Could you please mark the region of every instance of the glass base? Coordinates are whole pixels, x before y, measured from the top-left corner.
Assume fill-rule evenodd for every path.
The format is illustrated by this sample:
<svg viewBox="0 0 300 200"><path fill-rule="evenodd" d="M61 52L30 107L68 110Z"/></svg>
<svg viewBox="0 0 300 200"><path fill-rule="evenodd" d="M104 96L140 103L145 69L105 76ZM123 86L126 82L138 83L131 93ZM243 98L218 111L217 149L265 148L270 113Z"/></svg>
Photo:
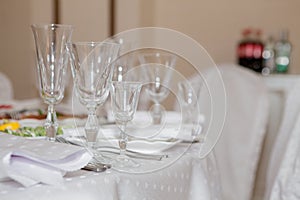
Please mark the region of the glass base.
<svg viewBox="0 0 300 200"><path fill-rule="evenodd" d="M97 148L95 146L95 142L88 142L88 146L87 147L88 151L92 154L94 160L98 161L98 162L110 164L112 163L112 159L110 157L106 156L98 151L97 152Z"/></svg>
<svg viewBox="0 0 300 200"><path fill-rule="evenodd" d="M56 141L56 137L50 137L46 136L45 140L46 138L46 141L55 142Z"/></svg>

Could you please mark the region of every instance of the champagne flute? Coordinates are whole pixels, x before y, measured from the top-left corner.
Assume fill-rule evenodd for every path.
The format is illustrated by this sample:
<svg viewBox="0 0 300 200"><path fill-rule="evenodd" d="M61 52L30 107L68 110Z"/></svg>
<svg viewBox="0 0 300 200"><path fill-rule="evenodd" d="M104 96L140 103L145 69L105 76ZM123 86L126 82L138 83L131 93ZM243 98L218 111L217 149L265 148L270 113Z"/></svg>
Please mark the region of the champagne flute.
<svg viewBox="0 0 300 200"><path fill-rule="evenodd" d="M73 79L74 83L75 93L81 103L87 107L88 113L88 117L85 126L85 131L87 143L92 150L96 142L97 136L99 129L98 119L96 113L97 108L105 103L109 94L109 81L111 70L110 63L117 57L119 49L119 45L115 43L101 42L79 42L68 45L71 56L72 64L71 66Z"/></svg>
<svg viewBox="0 0 300 200"><path fill-rule="evenodd" d="M56 113L54 105L60 103L64 96L65 83L66 71L68 60L68 55L66 45L71 40L71 36L73 31L73 27L69 25L51 24L43 25L39 25L35 24L31 26L33 32L36 50L37 66L39 84L40 94L41 97L48 106L48 110L46 119L44 125L46 132L46 138L51 141L54 141L56 136L58 125Z"/></svg>
<svg viewBox="0 0 300 200"><path fill-rule="evenodd" d="M126 129L127 123L131 121L135 114L137 107L139 98L140 90L141 92L142 83L136 82L116 81L112 81L111 86L110 84L111 100L112 112L118 127L120 130L120 137L119 141L120 153L113 164L115 167L119 168L138 167L139 163L136 162L130 158L126 155L127 137Z"/></svg>

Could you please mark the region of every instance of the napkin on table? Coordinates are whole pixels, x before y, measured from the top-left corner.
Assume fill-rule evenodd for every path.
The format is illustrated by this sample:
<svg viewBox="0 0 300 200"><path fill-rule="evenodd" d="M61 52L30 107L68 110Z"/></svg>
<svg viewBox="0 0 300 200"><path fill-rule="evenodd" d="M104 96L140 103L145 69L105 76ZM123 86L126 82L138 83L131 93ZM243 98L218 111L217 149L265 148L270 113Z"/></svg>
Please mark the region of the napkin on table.
<svg viewBox="0 0 300 200"><path fill-rule="evenodd" d="M91 160L92 156L85 148L47 141L42 139L28 139L3 133L0 133L0 181L12 179L20 183L26 187L39 183L51 184L53 185L62 183L63 177L67 172L79 170L87 164Z"/></svg>

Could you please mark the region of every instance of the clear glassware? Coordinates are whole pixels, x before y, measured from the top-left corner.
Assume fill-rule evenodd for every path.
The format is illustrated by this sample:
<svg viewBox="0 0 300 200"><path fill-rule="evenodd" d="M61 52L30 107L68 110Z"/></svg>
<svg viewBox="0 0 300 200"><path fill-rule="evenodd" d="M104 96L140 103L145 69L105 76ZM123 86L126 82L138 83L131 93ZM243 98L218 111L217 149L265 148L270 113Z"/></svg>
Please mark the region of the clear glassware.
<svg viewBox="0 0 300 200"><path fill-rule="evenodd" d="M178 82L177 86L178 88L178 94L177 92L181 112L183 125L184 125L185 131L190 131L192 137L194 137L198 139L201 139L202 126L204 121L204 117L201 113L200 108L200 94L201 90L204 85L202 84L202 80L197 77L197 79L188 79Z"/></svg>
<svg viewBox="0 0 300 200"><path fill-rule="evenodd" d="M87 107L88 113L88 117L85 126L85 131L87 143L91 151L95 144L97 137L99 129L99 125L98 120L96 113L97 108L105 103L109 94L109 81L111 69L110 63L117 58L118 53L119 49L119 45L115 43L101 42L78 42L67 45L70 51L72 63L71 67L72 71L75 93L81 103Z"/></svg>
<svg viewBox="0 0 300 200"><path fill-rule="evenodd" d="M170 92L169 87L172 78L173 70L175 66L176 62L176 58L173 54L166 52L157 52L153 52L141 53L139 56L139 60L142 65L144 70L143 74L148 83L145 87L146 92L150 98L154 103L152 109L151 115L152 115L153 124L160 124L162 119L162 107L161 103L167 98Z"/></svg>
<svg viewBox="0 0 300 200"><path fill-rule="evenodd" d="M64 96L66 70L68 61L68 55L67 51L66 44L70 42L73 30L73 27L69 25L52 24L40 25L35 24L31 26L33 32L36 50L37 66L39 84L40 94L41 97L46 104L48 104L48 109L47 116L45 121L44 126L46 130L46 138L51 141L54 141L56 136L58 125L56 113L54 105L60 103Z"/></svg>
<svg viewBox="0 0 300 200"><path fill-rule="evenodd" d="M135 46L133 42L131 42L127 41L117 35L110 38L109 38L104 41L109 42L111 42L116 43L120 45L120 49L118 54L118 58L122 57L122 55L126 54L134 49ZM133 64L131 61L135 60L131 58L134 56L129 56L124 59L120 61L114 63L113 66L118 69L118 76L117 80L120 81L122 81L122 73L124 73L124 68L126 68L129 66L133 66ZM105 115L107 120L112 120L112 112L110 98L107 99L109 100L105 103L104 114ZM130 80L133 81L135 80Z"/></svg>
<svg viewBox="0 0 300 200"><path fill-rule="evenodd" d="M110 86L111 100L112 112L118 127L120 130L120 137L119 142L120 152L119 156L115 159L115 163L112 165L118 168L136 167L140 164L134 161L126 155L127 137L126 129L127 123L132 120L136 111L139 99L139 95L142 87L142 83L136 82L112 81Z"/></svg>
<svg viewBox="0 0 300 200"><path fill-rule="evenodd" d="M199 112L199 104L198 100L200 95L201 88L202 86L201 81L191 80L185 80L178 83L178 97L182 112L182 119L183 123L192 124L196 118Z"/></svg>

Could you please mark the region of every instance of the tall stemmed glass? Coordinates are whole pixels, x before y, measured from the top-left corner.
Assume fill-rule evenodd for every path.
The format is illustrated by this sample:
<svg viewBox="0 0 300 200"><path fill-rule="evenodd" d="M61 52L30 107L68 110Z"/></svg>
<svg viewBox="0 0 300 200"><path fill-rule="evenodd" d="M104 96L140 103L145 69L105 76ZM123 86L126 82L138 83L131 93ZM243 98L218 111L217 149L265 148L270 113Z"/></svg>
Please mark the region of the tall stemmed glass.
<svg viewBox="0 0 300 200"><path fill-rule="evenodd" d="M111 104L114 118L120 130L120 137L119 141L120 153L115 161L114 166L118 168L138 167L140 164L134 161L126 155L127 138L126 129L127 123L132 120L136 111L138 103L140 91L141 91L142 83L136 82L112 81L110 86L111 98Z"/></svg>
<svg viewBox="0 0 300 200"><path fill-rule="evenodd" d="M88 113L88 117L85 126L85 130L87 142L88 146L92 149L94 147L99 129L98 119L96 115L96 111L99 106L103 105L107 98L109 94L109 81L111 70L110 63L117 57L119 49L119 45L115 43L101 42L79 42L77 43L69 44L68 47L71 53L72 66L71 65L75 91L76 95L81 103L87 107Z"/></svg>
<svg viewBox="0 0 300 200"><path fill-rule="evenodd" d="M36 49L37 67L39 83L40 94L45 103L48 104L48 109L47 116L45 121L44 126L46 130L46 138L51 141L54 141L55 139L58 126L57 118L55 110L54 105L60 103L64 96L65 83L65 79L66 69L68 61L68 55L67 51L66 44L71 41L71 36L73 31L73 27L69 25L49 24L47 25L32 25L31 27L33 32Z"/></svg>
<svg viewBox="0 0 300 200"><path fill-rule="evenodd" d="M162 119L162 108L161 103L166 99L170 92L168 86L170 85L173 71L172 69L175 67L176 62L176 58L173 54L166 52L154 52L149 53L149 52L139 54L139 61L143 66L145 79L149 82L148 83L145 90L150 98L154 103L152 113L152 119L154 124L160 124Z"/></svg>

